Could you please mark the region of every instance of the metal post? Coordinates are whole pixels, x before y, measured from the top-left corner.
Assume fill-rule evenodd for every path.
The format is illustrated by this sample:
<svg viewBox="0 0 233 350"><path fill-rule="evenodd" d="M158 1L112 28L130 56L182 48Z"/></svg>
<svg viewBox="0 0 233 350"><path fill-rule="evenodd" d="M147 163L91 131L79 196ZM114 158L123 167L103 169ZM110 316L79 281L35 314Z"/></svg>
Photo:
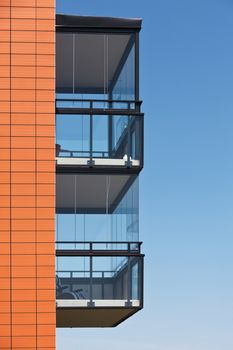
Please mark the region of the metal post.
<svg viewBox="0 0 233 350"><path fill-rule="evenodd" d="M90 161L89 159L88 164L91 168L94 164L93 159L93 116L94 115L90 114ZM92 101L91 103L91 108L92 106Z"/></svg>
<svg viewBox="0 0 233 350"><path fill-rule="evenodd" d="M112 136L113 130L113 117L112 115L108 115L108 157L111 158L112 158L112 154L113 140L113 134Z"/></svg>
<svg viewBox="0 0 233 350"><path fill-rule="evenodd" d="M127 300L125 304L125 307L130 307L132 306L131 299L131 265L130 256L128 257L127 272Z"/></svg>
<svg viewBox="0 0 233 350"><path fill-rule="evenodd" d="M88 307L94 307L95 305L95 303L93 301L93 256L90 256L90 301L88 303Z"/></svg>
<svg viewBox="0 0 233 350"><path fill-rule="evenodd" d="M139 101L139 34L137 31L135 34L135 100L138 101ZM138 108L137 109L138 111Z"/></svg>
<svg viewBox="0 0 233 350"><path fill-rule="evenodd" d="M145 258L141 257L139 259L139 273L138 271L139 275L139 297L140 307L143 307L144 291L144 259Z"/></svg>
<svg viewBox="0 0 233 350"><path fill-rule="evenodd" d="M102 273L102 279L101 283L102 291L102 300L104 300L104 270Z"/></svg>

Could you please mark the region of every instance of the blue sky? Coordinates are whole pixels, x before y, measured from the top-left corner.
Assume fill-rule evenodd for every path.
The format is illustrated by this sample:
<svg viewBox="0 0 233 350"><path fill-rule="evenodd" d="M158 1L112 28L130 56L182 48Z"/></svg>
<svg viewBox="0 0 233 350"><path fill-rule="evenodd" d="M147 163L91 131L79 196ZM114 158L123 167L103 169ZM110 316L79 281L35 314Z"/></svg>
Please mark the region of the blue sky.
<svg viewBox="0 0 233 350"><path fill-rule="evenodd" d="M229 0L129 0L57 0L57 12L84 15L116 16L125 17L143 17L140 51L141 93L145 115L145 168L141 174L140 203L140 233L146 255L145 268L145 309L115 329L70 329L57 331L57 348L75 350L108 350L124 349L133 350L232 350L233 346L232 328L233 324L233 279L232 275L233 259L233 222L232 218L233 200L233 44L233 2Z"/></svg>

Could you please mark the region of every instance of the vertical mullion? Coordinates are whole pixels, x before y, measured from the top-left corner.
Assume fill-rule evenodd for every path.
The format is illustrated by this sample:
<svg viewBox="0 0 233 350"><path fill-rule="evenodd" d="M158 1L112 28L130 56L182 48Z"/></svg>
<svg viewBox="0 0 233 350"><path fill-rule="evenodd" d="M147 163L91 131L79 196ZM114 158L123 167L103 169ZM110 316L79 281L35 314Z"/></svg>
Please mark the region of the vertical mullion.
<svg viewBox="0 0 233 350"><path fill-rule="evenodd" d="M139 34L137 31L135 34L135 77L134 81L135 87L135 100L138 101L139 99Z"/></svg>

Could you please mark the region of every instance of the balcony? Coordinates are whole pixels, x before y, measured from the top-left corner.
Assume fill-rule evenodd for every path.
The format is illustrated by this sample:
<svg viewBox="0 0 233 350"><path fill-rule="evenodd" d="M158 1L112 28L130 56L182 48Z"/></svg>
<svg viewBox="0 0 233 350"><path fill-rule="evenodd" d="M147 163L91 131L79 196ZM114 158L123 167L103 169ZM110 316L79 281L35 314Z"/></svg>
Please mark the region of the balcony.
<svg viewBox="0 0 233 350"><path fill-rule="evenodd" d="M135 242L64 242L59 241L57 244L56 257L57 255L56 278L57 312L57 327L114 327L138 311L143 307L143 256L141 253L141 242Z"/></svg>
<svg viewBox="0 0 233 350"><path fill-rule="evenodd" d="M58 15L57 20L56 47L56 104L57 124L56 154L57 172L70 172L85 171L100 172L106 169L113 172L139 173L143 166L143 115L140 111L141 105L139 98L139 33L141 26L141 19L123 19L71 16Z"/></svg>
<svg viewBox="0 0 233 350"><path fill-rule="evenodd" d="M143 256L141 252L141 245L139 241L138 177L134 175L84 174L57 174L56 185L57 189L56 202L57 271L56 275L57 285L57 327L111 327L115 326L142 308L143 298L142 284L143 280Z"/></svg>
<svg viewBox="0 0 233 350"><path fill-rule="evenodd" d="M143 116L119 115L67 114L57 114L56 119L56 155L57 169L62 172L66 169L75 168L89 169L91 167L94 169L108 168L114 170L130 170L138 174L143 165Z"/></svg>
<svg viewBox="0 0 233 350"><path fill-rule="evenodd" d="M56 277L57 327L114 327L143 307L143 256L139 239L139 216L138 175L143 166L143 126L144 118L139 97L139 33L141 26L141 19L106 18L58 15L57 19L56 38L56 238Z"/></svg>

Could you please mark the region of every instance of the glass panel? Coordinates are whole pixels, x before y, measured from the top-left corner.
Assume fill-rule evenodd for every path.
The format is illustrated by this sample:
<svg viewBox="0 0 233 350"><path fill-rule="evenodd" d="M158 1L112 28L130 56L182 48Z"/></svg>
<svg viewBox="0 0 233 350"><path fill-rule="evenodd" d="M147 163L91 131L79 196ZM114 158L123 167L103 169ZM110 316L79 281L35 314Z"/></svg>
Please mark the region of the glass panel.
<svg viewBox="0 0 233 350"><path fill-rule="evenodd" d="M117 78L116 78L112 92L112 99L115 100L134 100L135 98L135 47L133 42L133 38L132 37L129 41L124 53L124 55L120 66L119 67Z"/></svg>
<svg viewBox="0 0 233 350"><path fill-rule="evenodd" d="M132 287L132 299L139 299L139 271L138 262L136 262L131 268L131 273L132 283L131 281Z"/></svg>
<svg viewBox="0 0 233 350"><path fill-rule="evenodd" d="M100 115L97 115L93 116L93 157L108 158L108 154L109 136L108 129L109 131L109 124L108 126L109 121L109 117L107 116Z"/></svg>
<svg viewBox="0 0 233 350"><path fill-rule="evenodd" d="M92 158L104 158L119 159L123 160L122 165L124 166L129 154L130 160L140 160L141 148L141 129L142 117L128 116L120 116L94 115L92 118L92 135L91 132L91 117L88 115L71 115L57 114L56 121L56 157L66 157L87 158L91 157L91 140L92 142Z"/></svg>
<svg viewBox="0 0 233 350"><path fill-rule="evenodd" d="M100 98L104 93L104 98L107 99L108 87L106 71L106 36L105 34L87 33L75 33L75 51L74 56L75 56L74 79L75 92L84 98L88 95L88 98Z"/></svg>
<svg viewBox="0 0 233 350"><path fill-rule="evenodd" d="M136 179L125 194L113 212L111 217L112 239L114 241L120 241L137 242L139 239L139 182L137 177Z"/></svg>
<svg viewBox="0 0 233 350"><path fill-rule="evenodd" d="M57 33L56 36L56 91L62 93L70 93L74 92L73 83L74 56L73 53L73 33Z"/></svg>
<svg viewBox="0 0 233 350"><path fill-rule="evenodd" d="M57 223L56 227L57 233L57 241L84 242L138 242L139 236L139 198L138 177L133 182L128 176L106 175L62 175L63 181L59 180L61 175L57 175L57 194L56 198L57 216ZM96 246L92 249L128 249L128 245L104 244L98 247ZM72 247L79 249L75 244L63 245L61 243L60 249L72 249ZM132 250L139 249L133 245L129 247Z"/></svg>
<svg viewBox="0 0 233 350"><path fill-rule="evenodd" d="M90 259L87 257L56 257L56 299L90 299L90 291L89 287L90 281Z"/></svg>
<svg viewBox="0 0 233 350"><path fill-rule="evenodd" d="M75 257L56 257L56 295L57 299L97 300L121 300L125 301L136 300L140 300L140 295L139 291L142 284L142 276L139 272L139 265L142 259L141 257L129 257L125 256L121 257L114 256L108 257Z"/></svg>
<svg viewBox="0 0 233 350"><path fill-rule="evenodd" d="M128 116L114 116L112 119L112 154L114 158L121 158L125 157L127 161L127 151L128 139L127 135L128 125Z"/></svg>
<svg viewBox="0 0 233 350"><path fill-rule="evenodd" d="M65 157L89 157L90 143L90 116L84 115L75 116L77 115L56 115L56 156Z"/></svg>
<svg viewBox="0 0 233 350"><path fill-rule="evenodd" d="M77 99L134 100L135 96L135 60L134 35L127 34L93 33L57 33L56 56L56 89L57 93L73 93L73 98ZM130 108L126 104L124 108ZM71 106L67 102L66 106Z"/></svg>

